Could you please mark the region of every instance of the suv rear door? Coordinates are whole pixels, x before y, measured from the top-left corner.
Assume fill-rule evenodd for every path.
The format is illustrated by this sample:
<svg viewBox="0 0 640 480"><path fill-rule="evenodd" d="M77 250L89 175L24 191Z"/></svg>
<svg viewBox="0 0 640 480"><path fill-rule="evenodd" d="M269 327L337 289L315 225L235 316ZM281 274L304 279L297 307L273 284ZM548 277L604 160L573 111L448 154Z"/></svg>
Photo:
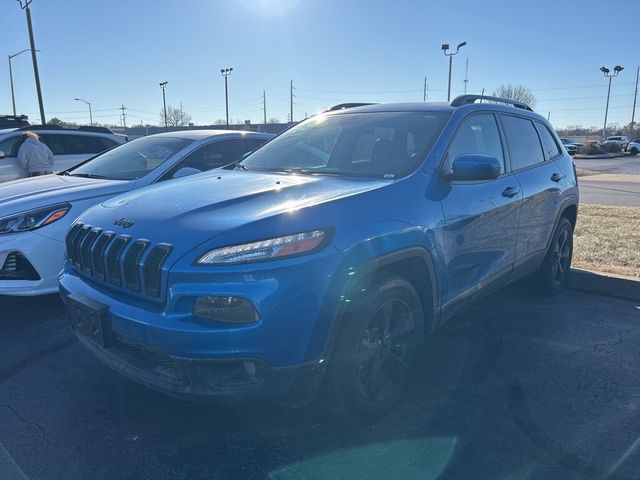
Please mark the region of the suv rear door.
<svg viewBox="0 0 640 480"><path fill-rule="evenodd" d="M519 210L522 196L517 177L509 173L506 167L504 149L496 118L493 113L476 113L469 116L460 124L449 146L440 172L445 175L451 170L451 162L460 154L475 153L493 156L502 164L500 177L486 181L452 181L442 180L446 185L442 206L445 222L444 236L445 284L442 301L443 309L449 310L455 302L459 308L465 304L462 300L473 300L477 293L490 283L497 287L507 281L513 267L519 220Z"/></svg>
<svg viewBox="0 0 640 480"><path fill-rule="evenodd" d="M0 151L3 151L3 156L0 160L0 183L14 180L26 177L27 173L25 169L22 168L17 159L17 152L25 137L20 133L13 133L0 140Z"/></svg>
<svg viewBox="0 0 640 480"><path fill-rule="evenodd" d="M544 255L554 227L559 205L561 188L567 181L557 161L564 155L555 138L544 124L530 119L513 115L501 114L500 118L505 134L511 168L517 174L522 190L523 198L515 257L516 267L520 267L524 270L533 270L538 267L541 260Z"/></svg>

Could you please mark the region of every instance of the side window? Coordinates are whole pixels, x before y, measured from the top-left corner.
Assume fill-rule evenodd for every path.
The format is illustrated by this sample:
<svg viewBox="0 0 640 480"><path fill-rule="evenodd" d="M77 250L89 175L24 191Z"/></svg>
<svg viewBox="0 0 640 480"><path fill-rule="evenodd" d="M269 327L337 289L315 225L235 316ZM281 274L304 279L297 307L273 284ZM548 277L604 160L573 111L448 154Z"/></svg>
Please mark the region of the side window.
<svg viewBox="0 0 640 480"><path fill-rule="evenodd" d="M544 162L544 157L540 141L534 125L530 120L509 115L502 115L501 118L509 151L512 170L517 170Z"/></svg>
<svg viewBox="0 0 640 480"><path fill-rule="evenodd" d="M87 135L63 135L62 140L65 145L66 154L81 154L86 155L99 153L111 147L115 143L103 138Z"/></svg>
<svg viewBox="0 0 640 480"><path fill-rule="evenodd" d="M444 172L450 172L452 167L453 160L460 155L465 154L479 154L488 155L496 158L499 162L501 166L501 173L505 173L505 165L502 144L495 117L492 113L471 115L462 122L453 139L445 156L443 167Z"/></svg>
<svg viewBox="0 0 640 480"><path fill-rule="evenodd" d="M264 139L245 139L246 149L247 152L252 151L256 149L262 145L268 140Z"/></svg>
<svg viewBox="0 0 640 480"><path fill-rule="evenodd" d="M40 136L41 141L47 145L50 149L54 155L66 155L71 153L68 150L67 142L64 135L50 134L44 134Z"/></svg>
<svg viewBox="0 0 640 480"><path fill-rule="evenodd" d="M205 145L192 152L172 168L163 178L163 180L172 178L175 173L182 168L191 168L202 172L221 167L239 160L247 150L244 139L232 139L213 142Z"/></svg>
<svg viewBox="0 0 640 480"><path fill-rule="evenodd" d="M0 142L0 149L4 154L5 157L13 157L17 156L16 140L20 137L14 136L1 141Z"/></svg>
<svg viewBox="0 0 640 480"><path fill-rule="evenodd" d="M535 125L540 137L547 160L552 159L560 155L560 150L553 136L546 126L537 122L536 121Z"/></svg>

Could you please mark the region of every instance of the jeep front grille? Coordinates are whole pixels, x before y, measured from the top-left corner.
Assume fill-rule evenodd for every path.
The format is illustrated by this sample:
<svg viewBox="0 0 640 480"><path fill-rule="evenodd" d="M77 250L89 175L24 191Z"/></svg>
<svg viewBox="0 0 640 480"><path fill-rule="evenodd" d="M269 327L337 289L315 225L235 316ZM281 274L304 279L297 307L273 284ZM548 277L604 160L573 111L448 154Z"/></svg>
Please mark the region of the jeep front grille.
<svg viewBox="0 0 640 480"><path fill-rule="evenodd" d="M129 290L138 293L143 292L152 297L159 297L162 289L163 268L173 246L161 243L151 247L149 241L144 239L134 240L129 235L117 235L111 231L107 231L79 222L70 229L65 240L68 260L77 272L85 276L107 285Z"/></svg>

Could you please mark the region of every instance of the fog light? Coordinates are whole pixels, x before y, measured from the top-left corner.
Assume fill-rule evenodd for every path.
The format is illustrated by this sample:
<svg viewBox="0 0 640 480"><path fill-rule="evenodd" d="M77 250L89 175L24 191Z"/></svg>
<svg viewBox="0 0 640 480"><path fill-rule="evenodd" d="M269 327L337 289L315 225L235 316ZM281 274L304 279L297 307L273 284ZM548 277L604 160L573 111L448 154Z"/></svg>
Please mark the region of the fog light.
<svg viewBox="0 0 640 480"><path fill-rule="evenodd" d="M251 303L244 299L239 297L227 296L207 296L197 298L194 306L193 313L196 316L223 322L234 323L249 323L257 321L259 318L258 314L251 304Z"/></svg>

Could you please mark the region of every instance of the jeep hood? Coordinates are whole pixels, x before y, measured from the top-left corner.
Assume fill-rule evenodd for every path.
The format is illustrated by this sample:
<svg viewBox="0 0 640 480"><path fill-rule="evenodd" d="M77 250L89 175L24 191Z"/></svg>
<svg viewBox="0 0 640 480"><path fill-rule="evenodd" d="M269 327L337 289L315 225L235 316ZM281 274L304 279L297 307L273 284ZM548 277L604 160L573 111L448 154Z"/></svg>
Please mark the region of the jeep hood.
<svg viewBox="0 0 640 480"><path fill-rule="evenodd" d="M125 181L94 179L53 174L49 175L22 179L0 184L0 217L17 213L32 209L63 202L70 202L108 195L115 195L127 191L133 186L133 182Z"/></svg>
<svg viewBox="0 0 640 480"><path fill-rule="evenodd" d="M187 250L224 232L252 222L378 188L389 184L391 180L359 179L329 176L301 175L218 170L137 190L108 200L100 205L89 210L78 219L82 222L136 238L144 238L156 243L164 242L182 246Z"/></svg>

